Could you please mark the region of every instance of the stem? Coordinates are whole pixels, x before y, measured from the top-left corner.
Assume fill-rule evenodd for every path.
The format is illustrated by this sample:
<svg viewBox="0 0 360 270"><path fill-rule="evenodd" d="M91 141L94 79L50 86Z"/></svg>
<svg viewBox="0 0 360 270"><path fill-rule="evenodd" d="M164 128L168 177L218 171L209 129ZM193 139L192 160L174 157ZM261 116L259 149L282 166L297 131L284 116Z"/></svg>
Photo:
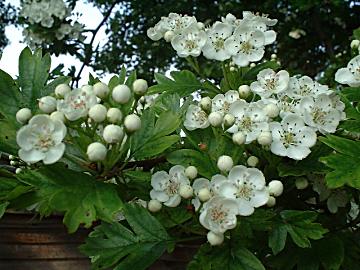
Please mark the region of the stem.
<svg viewBox="0 0 360 270"><path fill-rule="evenodd" d="M226 68L225 66L225 62L222 62L222 69L225 81L229 88L230 90L231 88L227 74Z"/></svg>

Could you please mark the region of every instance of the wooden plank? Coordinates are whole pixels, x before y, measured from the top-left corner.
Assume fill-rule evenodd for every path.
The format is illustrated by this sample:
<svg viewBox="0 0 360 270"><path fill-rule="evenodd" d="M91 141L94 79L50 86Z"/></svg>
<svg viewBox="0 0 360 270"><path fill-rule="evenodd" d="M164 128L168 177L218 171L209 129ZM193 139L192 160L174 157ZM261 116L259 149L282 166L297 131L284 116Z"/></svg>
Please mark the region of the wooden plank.
<svg viewBox="0 0 360 270"><path fill-rule="evenodd" d="M7 270L11 269L12 270L90 270L90 264L89 260L52 260L42 261L32 260L28 261L8 260L0 260L0 269Z"/></svg>

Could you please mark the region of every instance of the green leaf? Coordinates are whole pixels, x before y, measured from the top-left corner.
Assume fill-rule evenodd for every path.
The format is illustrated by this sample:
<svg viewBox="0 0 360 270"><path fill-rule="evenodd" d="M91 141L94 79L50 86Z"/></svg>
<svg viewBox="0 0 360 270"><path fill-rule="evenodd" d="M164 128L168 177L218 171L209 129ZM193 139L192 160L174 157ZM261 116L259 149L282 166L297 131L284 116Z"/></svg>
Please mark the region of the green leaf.
<svg viewBox="0 0 360 270"><path fill-rule="evenodd" d="M48 84L45 86L42 92L43 95L52 95L50 94L54 93L56 87L61 84L69 84L71 80L71 77L67 76L62 76L53 80Z"/></svg>
<svg viewBox="0 0 360 270"><path fill-rule="evenodd" d="M346 87L341 90L341 94L345 95L347 99L351 101L356 102L360 101L360 87Z"/></svg>
<svg viewBox="0 0 360 270"><path fill-rule="evenodd" d="M165 136L157 138L153 138L152 140L147 142L135 156L135 157L139 159L143 159L147 157L150 157L158 155L162 153L167 149L177 142L179 141L180 137L179 135L168 135L170 136Z"/></svg>
<svg viewBox="0 0 360 270"><path fill-rule="evenodd" d="M9 204L9 202L3 202L5 203L1 203L0 206L0 220L4 214L6 209Z"/></svg>
<svg viewBox="0 0 360 270"><path fill-rule="evenodd" d="M171 72L172 80L164 75L157 73L155 75L155 79L158 84L150 87L147 94L149 95L159 93L166 92L164 91L170 92L174 92L178 93L181 97L185 97L196 91L201 89L202 85L200 81L196 77L193 73L187 70L181 71L175 71Z"/></svg>
<svg viewBox="0 0 360 270"><path fill-rule="evenodd" d="M0 151L3 152L10 154L17 155L18 149L19 149L16 140L16 132L20 125L18 122L9 116L9 120L8 118L0 119Z"/></svg>
<svg viewBox="0 0 360 270"><path fill-rule="evenodd" d="M268 245L272 250L275 255L277 254L284 249L286 243L287 233L287 229L285 224L278 224L280 225L276 225L272 231L270 232Z"/></svg>
<svg viewBox="0 0 360 270"><path fill-rule="evenodd" d="M240 242L236 242L232 240L218 247L212 247L207 244L203 245L188 266L187 270L216 270L220 269L225 270L265 270L265 268L257 257L251 252L246 248L242 246Z"/></svg>
<svg viewBox="0 0 360 270"><path fill-rule="evenodd" d="M332 135L328 135L325 139L323 136L320 140L327 145L335 150L337 152L324 157L320 160L334 171L327 173L325 179L328 187L332 188L336 188L340 187L344 185L348 185L352 187L360 189L360 168L358 165L360 162L360 142L347 139Z"/></svg>
<svg viewBox="0 0 360 270"><path fill-rule="evenodd" d="M80 224L84 223L86 227L90 227L93 221L100 219L104 220L108 222L112 222L115 215L123 205L117 193L114 185L110 184L106 184L98 181L94 178L86 174L78 172L65 168L63 164L57 164L37 169L26 170L24 173L18 175L19 180L35 188L39 197L39 208L41 213L46 215L56 211L65 212L63 221L70 233L76 232Z"/></svg>
<svg viewBox="0 0 360 270"><path fill-rule="evenodd" d="M193 214L185 207L178 207L174 208L168 207L164 207L161 211L155 214L155 216L165 228L171 228L183 223L188 220L192 218Z"/></svg>
<svg viewBox="0 0 360 270"><path fill-rule="evenodd" d="M93 264L91 269L107 269L109 268L117 270L128 269L134 269L138 270L147 269L157 258L161 256L166 249L167 242L171 240L162 225L141 206L128 204L124 206L124 215L132 230L118 223L110 224L103 224L96 227L94 231L89 236L85 244L79 248L85 254L90 257Z"/></svg>
<svg viewBox="0 0 360 270"><path fill-rule="evenodd" d="M22 98L19 90L11 76L5 72L1 70L0 71L0 101L1 99L0 106L0 112L1 114L6 116L10 116L14 118L16 113L20 108L21 106L21 102Z"/></svg>

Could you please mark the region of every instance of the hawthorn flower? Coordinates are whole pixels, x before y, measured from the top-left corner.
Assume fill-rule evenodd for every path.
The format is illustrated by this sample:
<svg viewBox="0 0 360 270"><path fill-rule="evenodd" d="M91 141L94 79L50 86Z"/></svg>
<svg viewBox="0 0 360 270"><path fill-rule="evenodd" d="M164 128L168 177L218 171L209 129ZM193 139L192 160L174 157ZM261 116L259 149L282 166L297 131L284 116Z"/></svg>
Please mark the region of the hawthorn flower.
<svg viewBox="0 0 360 270"><path fill-rule="evenodd" d="M200 215L199 220L202 226L211 231L217 234L222 234L228 230L236 227L237 222L237 218L236 216L238 212L237 208L237 204L235 200L224 198L219 196L215 196L205 203L203 207Z"/></svg>
<svg viewBox="0 0 360 270"><path fill-rule="evenodd" d="M177 54L181 57L186 57L190 55L196 57L200 55L202 47L205 45L207 38L205 31L201 30L198 28L196 23L195 23L183 30L183 32L173 38L171 42L172 46L177 52Z"/></svg>
<svg viewBox="0 0 360 270"><path fill-rule="evenodd" d="M206 58L221 61L231 58L231 54L226 50L225 40L232 35L232 26L228 24L219 22L215 22L215 24L206 32L207 36L207 40L205 44L202 49L203 54Z"/></svg>
<svg viewBox="0 0 360 270"><path fill-rule="evenodd" d="M346 68L341 68L336 72L335 76L335 80L340 83L342 84L346 84L352 87L355 87L360 86L360 54L349 61Z"/></svg>
<svg viewBox="0 0 360 270"><path fill-rule="evenodd" d="M230 106L233 103L237 100L239 100L239 95L238 91L232 90L231 90L223 94L217 94L212 100L212 104L211 111L214 112L220 112L223 116L229 112Z"/></svg>
<svg viewBox="0 0 360 270"><path fill-rule="evenodd" d="M76 89L65 94L64 100L59 100L57 104L57 110L63 112L65 116L68 120L73 121L78 120L79 118L87 116L89 109L97 103L97 99L96 95L92 92L86 92L80 89Z"/></svg>
<svg viewBox="0 0 360 270"><path fill-rule="evenodd" d="M210 182L208 179L202 178L198 178L196 179L195 179L192 185L193 191L194 189L195 198L193 198L191 202L195 208L195 212L196 211L200 208L201 202L203 198L199 198L200 192L201 191L207 189L209 192L210 194Z"/></svg>
<svg viewBox="0 0 360 270"><path fill-rule="evenodd" d="M31 118L28 124L22 127L17 133L16 139L20 149L18 153L20 158L27 163L35 163L42 160L44 164L51 164L57 162L62 156L65 150L65 144L62 142L67 132L65 125L60 121L51 119L48 115L40 114Z"/></svg>
<svg viewBox="0 0 360 270"><path fill-rule="evenodd" d="M189 185L190 183L189 179L185 175L185 168L180 165L175 165L170 169L169 173L163 171L159 171L152 175L151 181L151 185L153 188L150 192L151 199L155 199L161 202L165 205L169 207L175 207L179 205L181 201L181 197L179 194L180 187L183 185Z"/></svg>
<svg viewBox="0 0 360 270"><path fill-rule="evenodd" d="M271 151L275 154L281 156L286 156L293 159L298 160L302 160L310 154L310 147L314 146L316 142L316 133L312 128L305 126L303 119L299 116L294 114L289 114L282 119L281 123L275 122L270 123L270 129L272 133L273 140L271 144Z"/></svg>
<svg viewBox="0 0 360 270"><path fill-rule="evenodd" d="M268 117L260 104L254 103L249 104L243 100L238 100L231 105L229 112L236 117L235 123L227 132L233 133L242 132L245 136L245 143L247 144L257 139L261 132L269 130L268 122Z"/></svg>
<svg viewBox="0 0 360 270"><path fill-rule="evenodd" d="M191 104L193 105L190 105L186 113L186 118L184 122L184 124L185 128L191 131L199 128L203 129L208 127L210 124L208 120L208 116L206 112L202 110L199 106L195 105Z"/></svg>
<svg viewBox="0 0 360 270"><path fill-rule="evenodd" d="M248 168L239 164L238 166L233 167L228 176L228 180L221 183L219 190L219 194L224 197L235 201L237 206L237 210L239 215L246 216L250 215L254 212L254 208L256 208L266 204L269 198L269 192L266 186L266 182L263 173L259 170L255 168Z"/></svg>
<svg viewBox="0 0 360 270"><path fill-rule="evenodd" d="M286 92L288 96L292 98L297 100L307 96L312 96L316 97L321 94L328 94L328 95L332 93L332 91L328 89L328 86L319 84L307 76L303 76L299 78L293 77L291 77L289 81L289 86Z"/></svg>
<svg viewBox="0 0 360 270"><path fill-rule="evenodd" d="M180 34L188 27L195 23L196 25L197 21L196 18L193 16L184 15L180 15L176 13L170 13L167 17L163 17L161 21L161 26L163 30L168 31L172 31L176 34Z"/></svg>
<svg viewBox="0 0 360 270"><path fill-rule="evenodd" d="M248 27L238 26L235 30L232 36L228 38L225 42L225 46L226 50L232 57L233 62L239 66L247 66L251 62L255 62L261 60L264 54L265 37L263 32L257 30L251 31Z"/></svg>
<svg viewBox="0 0 360 270"><path fill-rule="evenodd" d="M268 98L273 95L282 92L287 89L289 81L289 74L286 70L282 70L276 73L273 69L264 69L259 72L257 76L257 81L251 83L250 88L253 92L257 94L263 98Z"/></svg>
<svg viewBox="0 0 360 270"><path fill-rule="evenodd" d="M342 116L342 112L338 110L333 107L333 103L330 97L324 94L320 94L317 98L308 97L304 97L299 104L299 108L303 115L304 122L309 126L320 132L324 134L329 133L334 133L337 127Z"/></svg>

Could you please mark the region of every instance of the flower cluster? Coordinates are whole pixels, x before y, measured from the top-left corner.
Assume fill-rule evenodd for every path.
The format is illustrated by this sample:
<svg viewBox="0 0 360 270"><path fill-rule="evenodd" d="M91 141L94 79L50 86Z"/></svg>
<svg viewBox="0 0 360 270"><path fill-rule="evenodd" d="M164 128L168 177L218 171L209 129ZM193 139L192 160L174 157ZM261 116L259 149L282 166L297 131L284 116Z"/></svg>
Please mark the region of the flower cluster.
<svg viewBox="0 0 360 270"><path fill-rule="evenodd" d="M234 143L240 145L244 143L248 144L256 140L262 145L269 145L272 152L277 155L289 157L298 160L305 158L310 153L310 149L316 142L316 131L323 134L334 133L340 121L345 118L344 105L331 89L314 81L308 76L298 76L290 77L288 72L284 70L277 72L271 69L264 69L258 73L257 80L249 85L241 85L237 91L231 90L223 94L216 95L212 100L206 97L201 100L198 105L190 105L187 111L184 126L189 130L200 128L206 128L210 125L216 127L223 127L225 131L232 134ZM246 97L251 93L261 98L256 101L248 102L240 97Z"/></svg>
<svg viewBox="0 0 360 270"><path fill-rule="evenodd" d="M223 61L231 58L234 63L239 66L246 66L251 62L255 62L261 60L265 52L264 47L274 42L276 38L276 32L267 28L276 24L277 20L262 16L257 15L244 10L242 19L237 19L234 15L229 14L220 21L216 21L211 27L205 27L203 23L197 21L195 17L184 15L184 16L174 13L170 13L168 17L162 17L160 21L153 27L147 30L147 36L153 40L158 40L163 38L170 43L180 57L185 57L189 56L198 57L202 52L205 58Z"/></svg>
<svg viewBox="0 0 360 270"><path fill-rule="evenodd" d="M337 71L335 75L335 80L340 83L342 84L346 84L352 87L356 87L360 86L360 55L357 56L350 60L346 68L342 68Z"/></svg>
<svg viewBox="0 0 360 270"><path fill-rule="evenodd" d="M20 159L27 163L34 163L42 160L46 164L51 164L57 162L63 155L65 151L65 145L63 141L69 129L68 135L69 140L78 138L85 135L95 142L90 143L87 147L86 158L91 161L102 161L106 159L108 150L115 149L114 151L119 151L122 143L128 136L141 128L141 121L139 116L134 113L130 113L125 116L122 110L123 106L130 105L136 107L138 98L134 99L134 95L140 98L147 90L148 86L146 81L142 79L135 80L131 88L125 84L116 85L111 91L107 84L100 82L93 85L85 85L78 89L71 89L67 84L61 84L56 87L53 95L45 96L39 99L39 109L43 113L33 116L31 110L27 108L23 108L18 111L16 115L17 121L25 125L17 132L17 142L20 147L19 154Z"/></svg>
<svg viewBox="0 0 360 270"><path fill-rule="evenodd" d="M20 16L24 18L29 25L29 26L24 29L23 33L25 40L30 46L35 47L45 42L51 42L55 36L57 40L61 40L67 37L71 39L83 39L81 33L83 30L83 25L77 22L72 22L66 19L72 14L70 9L63 0L43 0L39 1L33 0L28 0L23 2L21 7ZM51 35L45 34L51 30Z"/></svg>

